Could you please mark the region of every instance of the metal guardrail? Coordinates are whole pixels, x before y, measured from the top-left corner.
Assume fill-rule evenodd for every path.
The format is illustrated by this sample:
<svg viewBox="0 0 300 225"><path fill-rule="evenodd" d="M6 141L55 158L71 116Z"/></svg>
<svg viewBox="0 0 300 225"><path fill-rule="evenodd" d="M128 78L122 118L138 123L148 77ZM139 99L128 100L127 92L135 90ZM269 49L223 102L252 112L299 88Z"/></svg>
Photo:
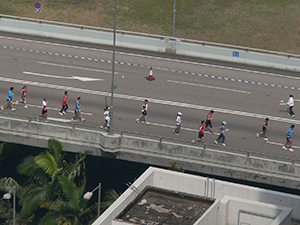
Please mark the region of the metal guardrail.
<svg viewBox="0 0 300 225"><path fill-rule="evenodd" d="M202 147L198 147L205 150L208 148L214 149L218 148L226 153L233 153L240 154L244 155L248 157L259 157L268 160L276 160L291 163L293 166L296 162L300 164L300 159L296 159L288 157L279 156L258 152L240 149L229 147L224 147L216 145L204 143ZM196 144L186 140L176 138L166 137L155 135L130 131L115 129L113 129L113 132L117 132L121 137L125 134L132 135L136 137L146 137L150 139L157 140L161 143L166 142L170 142L188 145L197 147L194 145ZM47 119L51 122L55 124L60 124L62 123L68 125L74 129L77 127L81 127L85 129L90 129L96 131L103 131L103 129L98 126L90 125L83 123L71 122L73 121L67 122L61 122L53 120ZM36 121L37 117L28 116L0 111L0 113L11 117L14 116L14 117L25 118L30 122L32 121Z"/></svg>
<svg viewBox="0 0 300 225"><path fill-rule="evenodd" d="M234 49L243 50L247 52L251 51L254 52L264 53L276 55L285 56L288 58L294 57L295 58L300 58L300 55L274 51L267 50L248 47L240 46L211 42L189 39L184 38L167 36L138 32L122 30L116 30L117 33L141 36L149 37L153 37L161 39L166 39L176 41L186 42L191 43L195 43L203 45L214 46L226 48L230 48ZM9 18L27 21L33 21L33 22L49 24L60 25L72 27L76 27L80 29L88 29L100 31L104 31L113 32L113 28L105 28L79 24L75 24L62 22L45 20L33 18L22 17L2 14L0 14L0 20L3 16L3 18Z"/></svg>

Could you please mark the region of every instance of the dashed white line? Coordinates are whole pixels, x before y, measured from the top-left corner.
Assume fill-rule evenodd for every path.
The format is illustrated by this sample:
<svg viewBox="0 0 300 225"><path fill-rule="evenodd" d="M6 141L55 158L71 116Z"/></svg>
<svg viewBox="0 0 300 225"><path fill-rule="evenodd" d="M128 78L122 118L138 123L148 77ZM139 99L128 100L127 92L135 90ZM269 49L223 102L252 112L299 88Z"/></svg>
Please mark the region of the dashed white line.
<svg viewBox="0 0 300 225"><path fill-rule="evenodd" d="M251 92L244 91L240 90L233 89L223 88L214 86L204 85L192 83L183 82L179 81L171 80L166 80L169 82L180 84L195 86L203 87L205 88L209 88L221 90L228 91L243 93L247 94L251 94Z"/></svg>

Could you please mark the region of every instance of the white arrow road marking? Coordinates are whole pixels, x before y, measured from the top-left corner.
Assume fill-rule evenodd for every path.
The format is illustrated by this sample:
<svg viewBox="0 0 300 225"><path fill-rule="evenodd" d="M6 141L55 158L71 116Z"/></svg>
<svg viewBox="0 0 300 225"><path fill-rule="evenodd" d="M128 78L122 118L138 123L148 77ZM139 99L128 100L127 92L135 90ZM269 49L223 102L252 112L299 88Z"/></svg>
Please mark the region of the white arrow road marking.
<svg viewBox="0 0 300 225"><path fill-rule="evenodd" d="M37 63L40 64L54 66L58 67L62 67L74 69L84 70L98 72L111 74L113 72L104 70L93 69L81 67L70 66L68 65L58 64L43 62L38 61ZM116 71L115 74L118 74Z"/></svg>
<svg viewBox="0 0 300 225"><path fill-rule="evenodd" d="M22 72L25 74L37 76L48 77L62 79L76 79L82 81L104 81L104 79L94 78L82 77L74 76L68 77L52 75L37 73L30 72L24 71Z"/></svg>

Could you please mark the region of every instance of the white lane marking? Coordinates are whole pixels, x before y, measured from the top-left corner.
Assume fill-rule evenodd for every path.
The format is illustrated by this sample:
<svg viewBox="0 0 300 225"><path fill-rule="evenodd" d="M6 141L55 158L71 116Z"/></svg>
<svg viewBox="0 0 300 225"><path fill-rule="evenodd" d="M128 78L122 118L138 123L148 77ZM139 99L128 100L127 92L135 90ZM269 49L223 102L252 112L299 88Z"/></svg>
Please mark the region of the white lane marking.
<svg viewBox="0 0 300 225"><path fill-rule="evenodd" d="M176 59L159 57L143 55L139 54L123 52L120 52L116 51L117 54L140 57L153 59L162 60L174 62L190 64L194 65L198 65L217 68L224 69L233 70L252 73L261 74L265 75L281 77L291 79L296 79L296 80L300 79L300 77L296 77L285 75L278 74L259 71L244 69L226 66L222 66L218 65L203 63L180 60ZM91 48L78 46L63 44L53 43L26 39L16 38L10 37L0 36L0 38L7 39L22 41L27 42L43 44L47 45L60 46L70 48L80 49L94 51L109 53L113 52L111 50L107 50Z"/></svg>
<svg viewBox="0 0 300 225"><path fill-rule="evenodd" d="M43 62L38 61L37 63L40 64L53 66L60 67L75 69L84 70L98 72L111 74L112 73L111 71L107 71L103 70L93 69L81 67L70 66L68 65L58 64ZM115 72L115 74L118 74L118 72Z"/></svg>
<svg viewBox="0 0 300 225"><path fill-rule="evenodd" d="M191 83L184 82L172 80L166 80L169 82L180 84L190 85L193 86L197 86L207 88L217 89L227 91L238 92L240 93L251 94L251 92L244 91L233 89L224 88L212 86L207 85L203 85L199 84Z"/></svg>
<svg viewBox="0 0 300 225"><path fill-rule="evenodd" d="M267 141L266 143L269 144L277 145L282 146L285 144L283 143L279 143ZM300 147L296 146L293 145L292 148L295 148L300 149ZM287 150L282 150L285 151Z"/></svg>
<svg viewBox="0 0 300 225"><path fill-rule="evenodd" d="M64 122L71 122L71 119L65 119L50 117L46 118L53 121Z"/></svg>
<svg viewBox="0 0 300 225"><path fill-rule="evenodd" d="M54 111L58 111L58 112L62 109L50 107L47 107L47 109L54 110ZM29 104L26 104L30 107L37 108L41 108L41 106ZM80 112L85 115L93 116L93 114L92 113L84 112ZM73 112L70 112L66 114L73 115Z"/></svg>
<svg viewBox="0 0 300 225"><path fill-rule="evenodd" d="M151 103L181 107L185 108L202 110L209 111L213 108L215 112L217 112L234 115L244 116L261 119L267 117L272 121L284 122L291 124L300 124L299 120L285 118L273 116L262 114L246 112L235 110L226 109L218 108L210 106L204 106L186 103L151 98L148 98L148 101ZM109 96L112 95L108 92L97 91L86 89L58 85L45 83L29 81L22 80L10 78L0 77L0 81L16 83L49 88L54 89L69 91L104 96ZM123 94L119 94L115 93L114 97L122 99L132 100L139 101L144 101L145 97L127 95Z"/></svg>
<svg viewBox="0 0 300 225"><path fill-rule="evenodd" d="M74 76L68 77L52 75L47 74L35 73L31 72L23 71L24 74L37 76L48 77L60 79L74 79L72 80L76 79L82 81L104 81L104 79L93 78L83 77Z"/></svg>

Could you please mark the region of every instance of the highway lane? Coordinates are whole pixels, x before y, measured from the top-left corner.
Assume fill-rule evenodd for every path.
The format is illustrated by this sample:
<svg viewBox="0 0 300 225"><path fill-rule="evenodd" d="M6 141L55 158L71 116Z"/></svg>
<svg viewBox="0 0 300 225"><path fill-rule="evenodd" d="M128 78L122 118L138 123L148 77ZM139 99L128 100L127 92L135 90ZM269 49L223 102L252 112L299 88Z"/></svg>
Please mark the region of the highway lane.
<svg viewBox="0 0 300 225"><path fill-rule="evenodd" d="M297 133L293 138L296 147L294 153L282 151L280 144L285 141L284 133L292 123L296 124L296 133L299 122L296 116L293 120L287 116L286 107L278 105L281 99L286 100L289 94L293 93L297 100L298 91L282 87L275 87L259 84L263 83L300 88L297 73L278 71L247 67L243 68L216 62L204 63L192 58L175 59L168 55L141 53L127 52L123 50L117 52L116 61L120 64L116 65L114 128L151 134L173 137L172 130L174 126L177 111L183 111L183 131L178 138L188 140L196 138L197 134L196 130L210 109L215 109L213 124L215 133L223 120L227 120L230 131L226 135L227 146L254 151L299 158L299 137ZM26 110L17 105L17 113L32 115L40 115L40 102L45 95L49 99L50 108L48 117L69 121L71 113L63 117L58 115L63 92L67 88L70 97L69 106L73 110L76 97L83 96L82 104L88 124L99 125L103 122L102 109L110 100L106 97L110 91L111 79L111 51L101 48L82 46L82 43L59 43L55 40L36 41L33 37L25 40L6 37L2 35L0 39L0 60L2 71L0 76L5 78L0 84L0 94L3 104L9 87L14 85L16 96L14 100L19 96L19 90L26 81L29 87L28 102L33 106ZM150 102L149 117L150 126L134 123L140 112L139 108L144 98L148 98ZM266 115L271 118L269 132L270 143L256 139L255 134L261 130L260 125ZM150 65L154 68L155 81L149 82L145 78L149 73ZM205 134L205 143L212 143L218 134ZM245 80L259 83L244 83ZM297 116L297 101L295 111Z"/></svg>

